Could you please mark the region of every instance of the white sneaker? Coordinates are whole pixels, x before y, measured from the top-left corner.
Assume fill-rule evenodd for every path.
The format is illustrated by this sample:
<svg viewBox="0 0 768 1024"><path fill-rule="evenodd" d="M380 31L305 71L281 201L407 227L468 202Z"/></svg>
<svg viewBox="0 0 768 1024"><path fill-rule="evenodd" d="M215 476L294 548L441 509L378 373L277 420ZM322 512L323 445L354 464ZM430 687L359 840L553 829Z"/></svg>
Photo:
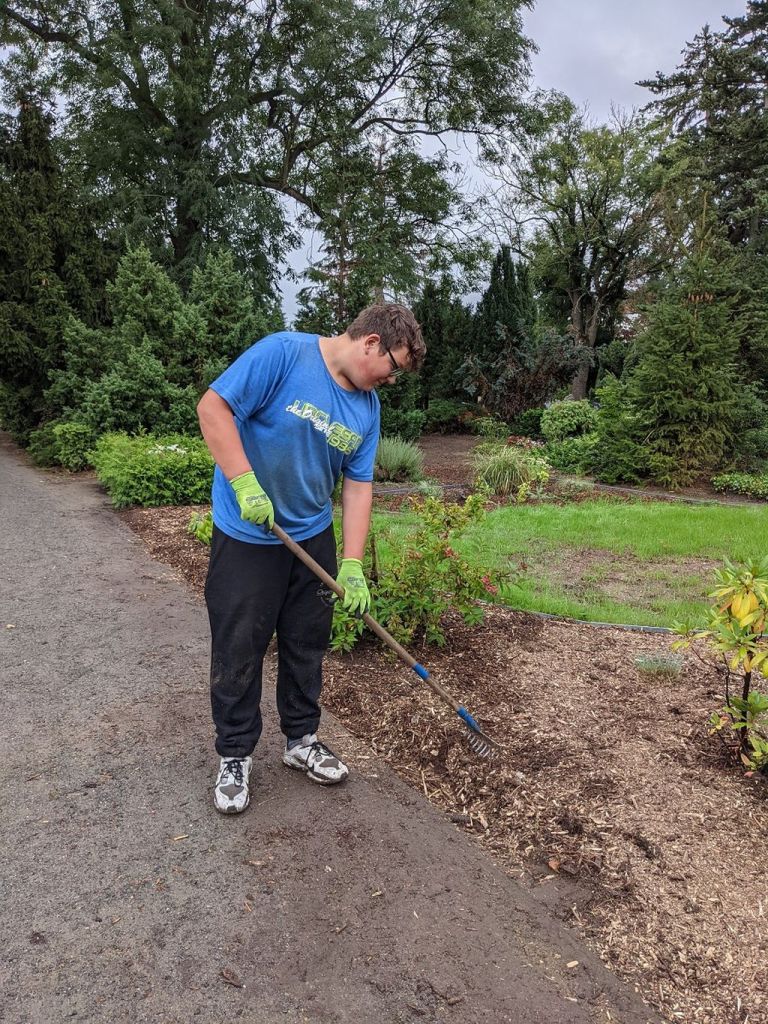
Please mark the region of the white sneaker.
<svg viewBox="0 0 768 1024"><path fill-rule="evenodd" d="M240 813L247 808L249 801L249 787L248 782L252 764L251 756L244 758L231 758L221 757L219 772L214 791L214 804L217 810L226 814Z"/></svg>
<svg viewBox="0 0 768 1024"><path fill-rule="evenodd" d="M316 734L308 734L302 737L301 743L296 745L289 750L287 744L283 756L283 762L290 767L303 771L311 780L324 785L330 785L339 783L345 780L349 774L347 766L324 744L318 741Z"/></svg>

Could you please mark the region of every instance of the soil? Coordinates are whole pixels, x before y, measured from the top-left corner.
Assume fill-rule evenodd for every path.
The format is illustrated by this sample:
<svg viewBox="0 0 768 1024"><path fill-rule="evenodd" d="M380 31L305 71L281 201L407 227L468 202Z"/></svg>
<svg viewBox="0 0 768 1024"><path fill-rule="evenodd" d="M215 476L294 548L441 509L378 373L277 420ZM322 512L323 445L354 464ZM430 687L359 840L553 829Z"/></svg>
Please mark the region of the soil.
<svg viewBox="0 0 768 1024"><path fill-rule="evenodd" d="M745 775L723 744L707 734L707 718L723 701L723 678L718 665L699 649L675 655L670 635L556 620L492 606L480 626L469 627L456 617L446 621L446 647L412 652L504 748L493 761L478 760L465 744L455 715L416 677L368 637L350 655L327 657L324 705L406 782L444 812L509 875L551 898L552 908L587 940L616 974L631 983L665 1020L707 1024L766 1024L768 1020L768 858L768 788L764 775ZM204 580L207 551L184 532L192 509L132 510L121 515L144 540L153 556L165 562L199 594ZM426 474L454 488L468 485L472 437L423 438Z"/></svg>

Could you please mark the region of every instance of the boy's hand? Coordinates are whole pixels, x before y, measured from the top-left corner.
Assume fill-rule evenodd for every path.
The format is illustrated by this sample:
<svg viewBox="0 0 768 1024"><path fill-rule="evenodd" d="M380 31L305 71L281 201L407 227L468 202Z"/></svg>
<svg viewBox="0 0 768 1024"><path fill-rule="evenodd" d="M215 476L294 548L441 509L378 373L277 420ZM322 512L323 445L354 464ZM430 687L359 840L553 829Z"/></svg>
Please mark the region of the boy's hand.
<svg viewBox="0 0 768 1024"><path fill-rule="evenodd" d="M369 610L371 602L370 593L364 575L361 560L353 558L347 558L342 560L341 566L336 581L344 590L343 607L348 611L361 614Z"/></svg>
<svg viewBox="0 0 768 1024"><path fill-rule="evenodd" d="M230 482L238 502L242 519L257 524L267 524L270 531L274 523L274 512L273 505L251 470L234 478Z"/></svg>

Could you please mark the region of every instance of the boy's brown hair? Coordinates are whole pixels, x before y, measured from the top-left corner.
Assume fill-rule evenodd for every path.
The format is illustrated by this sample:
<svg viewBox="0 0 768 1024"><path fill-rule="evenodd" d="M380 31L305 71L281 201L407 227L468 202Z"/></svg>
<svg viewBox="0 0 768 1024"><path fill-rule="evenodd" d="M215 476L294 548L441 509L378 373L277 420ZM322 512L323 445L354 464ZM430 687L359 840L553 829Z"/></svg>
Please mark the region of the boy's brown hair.
<svg viewBox="0 0 768 1024"><path fill-rule="evenodd" d="M381 303L372 305L361 311L347 329L348 336L355 338L373 334L379 335L381 352L407 347L409 368L417 371L425 361L426 349L420 327L413 314L407 307L396 303Z"/></svg>

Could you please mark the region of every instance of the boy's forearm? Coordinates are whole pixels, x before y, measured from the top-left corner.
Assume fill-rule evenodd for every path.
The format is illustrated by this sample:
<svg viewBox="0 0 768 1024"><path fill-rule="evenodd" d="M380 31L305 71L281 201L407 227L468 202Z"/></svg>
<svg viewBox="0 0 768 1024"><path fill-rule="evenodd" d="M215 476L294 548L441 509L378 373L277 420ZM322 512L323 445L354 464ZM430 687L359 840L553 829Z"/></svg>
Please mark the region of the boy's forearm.
<svg viewBox="0 0 768 1024"><path fill-rule="evenodd" d="M356 558L362 561L369 531L372 505L372 484L344 479L342 487L342 539L343 543L342 558Z"/></svg>
<svg viewBox="0 0 768 1024"><path fill-rule="evenodd" d="M252 469L244 450L237 428L232 411L227 403L213 391L208 390L198 404L197 409L201 432L212 456L226 477L230 480Z"/></svg>

